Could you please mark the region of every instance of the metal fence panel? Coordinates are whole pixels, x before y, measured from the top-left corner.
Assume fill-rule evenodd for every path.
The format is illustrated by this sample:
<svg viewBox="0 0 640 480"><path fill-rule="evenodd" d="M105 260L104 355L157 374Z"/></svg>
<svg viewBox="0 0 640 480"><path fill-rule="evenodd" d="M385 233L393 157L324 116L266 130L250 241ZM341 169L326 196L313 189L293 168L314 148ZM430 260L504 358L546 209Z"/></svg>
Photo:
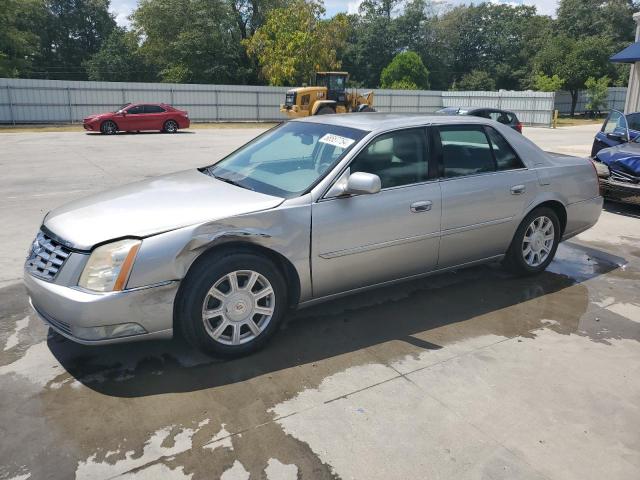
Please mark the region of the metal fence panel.
<svg viewBox="0 0 640 480"><path fill-rule="evenodd" d="M189 111L192 121L279 121L287 118L278 110L285 97L286 87L145 83L72 81L20 79L0 79L0 123L58 123L81 122L83 118L91 114L114 110L126 102L168 103ZM374 93L374 102L376 110L383 112L429 113L448 105L500 107L515 111L524 123L549 126L553 107L553 94L534 92L453 92L394 90L376 89ZM359 89L360 93L366 93L367 89Z"/></svg>
<svg viewBox="0 0 640 480"><path fill-rule="evenodd" d="M624 109L627 91L627 87L609 87L608 91L607 104L604 110L608 110L613 109L623 111ZM571 96L569 92L565 91L561 91L556 93L556 99L554 108L558 110L560 114L570 114L571 110ZM580 90L578 94L578 99L576 105L575 113L581 114L585 112L588 101L587 95L585 90Z"/></svg>

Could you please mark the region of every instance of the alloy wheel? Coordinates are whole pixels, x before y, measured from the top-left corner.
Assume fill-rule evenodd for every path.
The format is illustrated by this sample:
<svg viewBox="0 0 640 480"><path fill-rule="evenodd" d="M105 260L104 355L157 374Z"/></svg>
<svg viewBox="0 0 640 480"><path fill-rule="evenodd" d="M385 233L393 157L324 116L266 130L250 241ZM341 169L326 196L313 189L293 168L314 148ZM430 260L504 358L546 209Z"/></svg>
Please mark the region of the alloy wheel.
<svg viewBox="0 0 640 480"><path fill-rule="evenodd" d="M269 325L275 310L275 293L272 286L266 277L252 270L238 270L227 274L215 282L206 295L202 307L202 319L207 333L214 341L227 345L238 345L247 343L257 338Z"/></svg>
<svg viewBox="0 0 640 480"><path fill-rule="evenodd" d="M546 216L541 216L534 219L528 227L525 232L522 244L522 252L523 258L526 264L531 267L537 267L546 261L553 247L555 239L555 234L554 225L551 219Z"/></svg>

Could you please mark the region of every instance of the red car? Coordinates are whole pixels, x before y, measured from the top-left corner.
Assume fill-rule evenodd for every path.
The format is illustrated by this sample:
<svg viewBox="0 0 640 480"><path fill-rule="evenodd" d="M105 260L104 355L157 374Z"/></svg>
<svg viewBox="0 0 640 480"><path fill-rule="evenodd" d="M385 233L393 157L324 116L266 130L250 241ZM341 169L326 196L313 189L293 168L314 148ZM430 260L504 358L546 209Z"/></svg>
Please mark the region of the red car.
<svg viewBox="0 0 640 480"><path fill-rule="evenodd" d="M126 104L115 111L106 113L89 116L83 120L84 130L99 132L106 134L114 134L120 131L130 131L157 130L168 133L175 133L179 129L188 128L190 124L188 112L180 110L166 104Z"/></svg>

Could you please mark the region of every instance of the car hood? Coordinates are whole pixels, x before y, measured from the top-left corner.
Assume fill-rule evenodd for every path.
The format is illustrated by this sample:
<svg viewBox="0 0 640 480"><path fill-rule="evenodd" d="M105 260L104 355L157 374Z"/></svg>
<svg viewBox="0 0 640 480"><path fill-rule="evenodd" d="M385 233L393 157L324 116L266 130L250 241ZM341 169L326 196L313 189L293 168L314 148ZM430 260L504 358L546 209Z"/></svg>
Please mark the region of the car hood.
<svg viewBox="0 0 640 480"><path fill-rule="evenodd" d="M106 113L94 114L88 116L83 119L84 122L87 122L100 119L105 119L110 118L114 115L111 111Z"/></svg>
<svg viewBox="0 0 640 480"><path fill-rule="evenodd" d="M163 176L123 186L71 202L53 210L45 217L44 226L63 241L78 249L87 250L99 243L123 237L144 237L186 226L272 208L282 203L283 199L255 192L223 182L194 169Z"/></svg>
<svg viewBox="0 0 640 480"><path fill-rule="evenodd" d="M640 176L640 144L634 142L630 142L613 147L604 149L598 152L597 157L601 162L605 164L611 169L616 169L635 176Z"/></svg>

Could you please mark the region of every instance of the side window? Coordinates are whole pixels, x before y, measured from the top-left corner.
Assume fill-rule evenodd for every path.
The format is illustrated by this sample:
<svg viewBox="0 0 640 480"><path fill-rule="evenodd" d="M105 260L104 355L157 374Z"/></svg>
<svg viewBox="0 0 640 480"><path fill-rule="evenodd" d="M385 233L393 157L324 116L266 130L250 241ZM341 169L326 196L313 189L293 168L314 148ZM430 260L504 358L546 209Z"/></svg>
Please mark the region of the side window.
<svg viewBox="0 0 640 480"><path fill-rule="evenodd" d="M628 128L631 129L636 130L640 130L640 114L638 113L633 113L635 114L630 114L626 115L626 117L628 124Z"/></svg>
<svg viewBox="0 0 640 480"><path fill-rule="evenodd" d="M612 111L607 119L604 124L602 130L605 134L608 133L620 132L624 131L627 127L626 119L621 113L616 111Z"/></svg>
<svg viewBox="0 0 640 480"><path fill-rule="evenodd" d="M495 170L494 160L488 140L482 126L472 125L458 125L454 126L442 126L438 127L442 148L442 157L444 173L444 177L449 178L476 174Z"/></svg>
<svg viewBox="0 0 640 480"><path fill-rule="evenodd" d="M140 105L137 105L127 109L127 114L142 114L144 111L144 106Z"/></svg>
<svg viewBox="0 0 640 480"><path fill-rule="evenodd" d="M350 166L351 173L360 172L371 173L380 176L382 188L397 187L422 182L428 180L428 170L426 136L424 129L412 129L393 132L379 136L370 143L353 161Z"/></svg>
<svg viewBox="0 0 640 480"><path fill-rule="evenodd" d="M145 105L144 108L144 112L147 113L161 113L166 112L164 111L166 110L159 106L155 105Z"/></svg>
<svg viewBox="0 0 640 480"><path fill-rule="evenodd" d="M490 139L498 170L507 170L524 168L524 165L515 152L501 134L500 134L494 129L490 127L485 128Z"/></svg>

